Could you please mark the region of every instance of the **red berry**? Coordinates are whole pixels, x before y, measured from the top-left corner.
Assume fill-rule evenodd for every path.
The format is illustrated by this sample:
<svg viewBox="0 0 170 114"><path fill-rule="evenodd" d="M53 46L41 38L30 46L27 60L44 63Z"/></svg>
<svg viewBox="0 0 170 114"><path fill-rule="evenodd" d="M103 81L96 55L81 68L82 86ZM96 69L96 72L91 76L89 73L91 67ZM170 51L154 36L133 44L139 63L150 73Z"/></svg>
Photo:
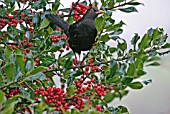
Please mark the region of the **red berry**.
<svg viewBox="0 0 170 114"><path fill-rule="evenodd" d="M85 69L87 72L89 70L89 66L86 66Z"/></svg>
<svg viewBox="0 0 170 114"><path fill-rule="evenodd" d="M95 66L91 63L90 63L90 67Z"/></svg>
<svg viewBox="0 0 170 114"><path fill-rule="evenodd" d="M20 19L20 23L24 22L22 21L24 20Z"/></svg>
<svg viewBox="0 0 170 114"><path fill-rule="evenodd" d="M34 61L37 62L40 60L37 58L35 58Z"/></svg>
<svg viewBox="0 0 170 114"><path fill-rule="evenodd" d="M42 87L38 90L43 91L44 91L44 88Z"/></svg>
<svg viewBox="0 0 170 114"><path fill-rule="evenodd" d="M6 18L11 19L13 18L13 16L9 16Z"/></svg>
<svg viewBox="0 0 170 114"><path fill-rule="evenodd" d="M85 71L84 74L87 75L89 74L88 71Z"/></svg>
<svg viewBox="0 0 170 114"><path fill-rule="evenodd" d="M36 91L33 93L36 95L39 93Z"/></svg>
<svg viewBox="0 0 170 114"><path fill-rule="evenodd" d="M27 46L30 47L32 46L32 43L30 42L28 42Z"/></svg>
<svg viewBox="0 0 170 114"><path fill-rule="evenodd" d="M23 13L20 15L23 17L26 15Z"/></svg>
<svg viewBox="0 0 170 114"><path fill-rule="evenodd" d="M6 16L10 15L8 14L10 13L6 12Z"/></svg>
<svg viewBox="0 0 170 114"><path fill-rule="evenodd" d="M13 24L16 28L17 24L16 23Z"/></svg>
<svg viewBox="0 0 170 114"><path fill-rule="evenodd" d="M14 15L18 14L17 13L17 11L14 11Z"/></svg>
<svg viewBox="0 0 170 114"><path fill-rule="evenodd" d="M93 57L91 60L90 58L90 63L93 63L94 61Z"/></svg>
<svg viewBox="0 0 170 114"><path fill-rule="evenodd" d="M76 3L72 2L72 6L75 6L75 4Z"/></svg>
<svg viewBox="0 0 170 114"><path fill-rule="evenodd" d="M27 109L27 107L25 106L23 108L25 112Z"/></svg>
<svg viewBox="0 0 170 114"><path fill-rule="evenodd" d="M98 66L95 67L96 72L99 72L100 70Z"/></svg>
<svg viewBox="0 0 170 114"><path fill-rule="evenodd" d="M113 90L113 87L111 86L110 85L109 90Z"/></svg>
<svg viewBox="0 0 170 114"><path fill-rule="evenodd" d="M11 25L12 23L13 22L8 22L8 25Z"/></svg>
<svg viewBox="0 0 170 114"><path fill-rule="evenodd" d="M38 97L36 97L35 100L38 101Z"/></svg>
<svg viewBox="0 0 170 114"><path fill-rule="evenodd" d="M95 68L93 67L92 66L91 71L95 71Z"/></svg>

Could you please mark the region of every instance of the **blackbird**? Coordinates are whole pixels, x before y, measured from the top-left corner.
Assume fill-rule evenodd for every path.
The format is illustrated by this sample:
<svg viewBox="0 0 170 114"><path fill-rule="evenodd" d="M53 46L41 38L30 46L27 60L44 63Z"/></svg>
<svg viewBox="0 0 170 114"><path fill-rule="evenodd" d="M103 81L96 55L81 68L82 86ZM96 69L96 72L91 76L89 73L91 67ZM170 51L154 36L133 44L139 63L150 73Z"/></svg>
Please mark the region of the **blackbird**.
<svg viewBox="0 0 170 114"><path fill-rule="evenodd" d="M63 29L65 34L66 34L69 39L68 38L68 42L70 46L70 47L73 51L75 54L75 52L79 54L79 57L81 52L81 51L85 51L90 50L95 42L95 39L97 35L97 30L94 24L94 21L98 14L103 13L103 10L98 10L94 8L89 8L91 9L88 9L82 18L74 23L70 25L63 20L57 15L50 14L46 14L45 17L50 21L58 26L62 29Z"/></svg>

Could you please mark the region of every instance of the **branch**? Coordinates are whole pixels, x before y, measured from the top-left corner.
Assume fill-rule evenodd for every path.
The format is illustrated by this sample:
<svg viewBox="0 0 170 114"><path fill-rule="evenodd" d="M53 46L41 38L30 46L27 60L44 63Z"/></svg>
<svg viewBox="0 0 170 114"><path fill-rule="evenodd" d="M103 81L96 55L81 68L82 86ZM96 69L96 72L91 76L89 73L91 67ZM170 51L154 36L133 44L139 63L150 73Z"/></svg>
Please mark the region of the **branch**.
<svg viewBox="0 0 170 114"><path fill-rule="evenodd" d="M131 58L133 56L131 55L127 55L116 59L113 59L116 61L123 61ZM87 66L90 66L90 64L86 64L86 65L77 66L73 66L67 69L67 70L72 69L79 68L83 68ZM148 53L161 49L161 47L153 47L153 48L145 51L145 53ZM107 64L111 62L112 60L108 60L110 61L106 61L94 64L94 66L99 66L101 64Z"/></svg>

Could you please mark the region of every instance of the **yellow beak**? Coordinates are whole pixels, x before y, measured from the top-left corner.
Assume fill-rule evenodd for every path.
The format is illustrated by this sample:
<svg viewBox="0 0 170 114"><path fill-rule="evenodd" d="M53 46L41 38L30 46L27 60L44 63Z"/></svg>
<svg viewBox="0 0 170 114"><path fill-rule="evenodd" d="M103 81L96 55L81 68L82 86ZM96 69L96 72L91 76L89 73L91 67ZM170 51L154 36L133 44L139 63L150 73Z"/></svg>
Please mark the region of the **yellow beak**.
<svg viewBox="0 0 170 114"><path fill-rule="evenodd" d="M98 14L104 13L104 11L103 10L99 10L95 13Z"/></svg>

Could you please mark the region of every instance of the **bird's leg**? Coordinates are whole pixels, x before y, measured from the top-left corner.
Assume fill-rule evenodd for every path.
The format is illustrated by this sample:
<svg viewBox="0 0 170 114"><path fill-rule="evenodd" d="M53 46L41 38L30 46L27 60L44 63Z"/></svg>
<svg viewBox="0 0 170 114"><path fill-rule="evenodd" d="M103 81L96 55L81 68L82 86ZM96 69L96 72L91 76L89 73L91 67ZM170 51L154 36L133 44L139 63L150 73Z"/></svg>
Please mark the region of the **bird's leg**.
<svg viewBox="0 0 170 114"><path fill-rule="evenodd" d="M74 56L75 54L76 63L74 64L77 64L77 57L75 52L73 50Z"/></svg>
<svg viewBox="0 0 170 114"><path fill-rule="evenodd" d="M88 56L90 52L88 52L84 58L83 56L83 59L80 64L82 64L84 61Z"/></svg>
<svg viewBox="0 0 170 114"><path fill-rule="evenodd" d="M80 65L80 53L78 53L79 57L79 60L77 57L75 51L74 53L76 61L75 65L76 63L76 65Z"/></svg>

